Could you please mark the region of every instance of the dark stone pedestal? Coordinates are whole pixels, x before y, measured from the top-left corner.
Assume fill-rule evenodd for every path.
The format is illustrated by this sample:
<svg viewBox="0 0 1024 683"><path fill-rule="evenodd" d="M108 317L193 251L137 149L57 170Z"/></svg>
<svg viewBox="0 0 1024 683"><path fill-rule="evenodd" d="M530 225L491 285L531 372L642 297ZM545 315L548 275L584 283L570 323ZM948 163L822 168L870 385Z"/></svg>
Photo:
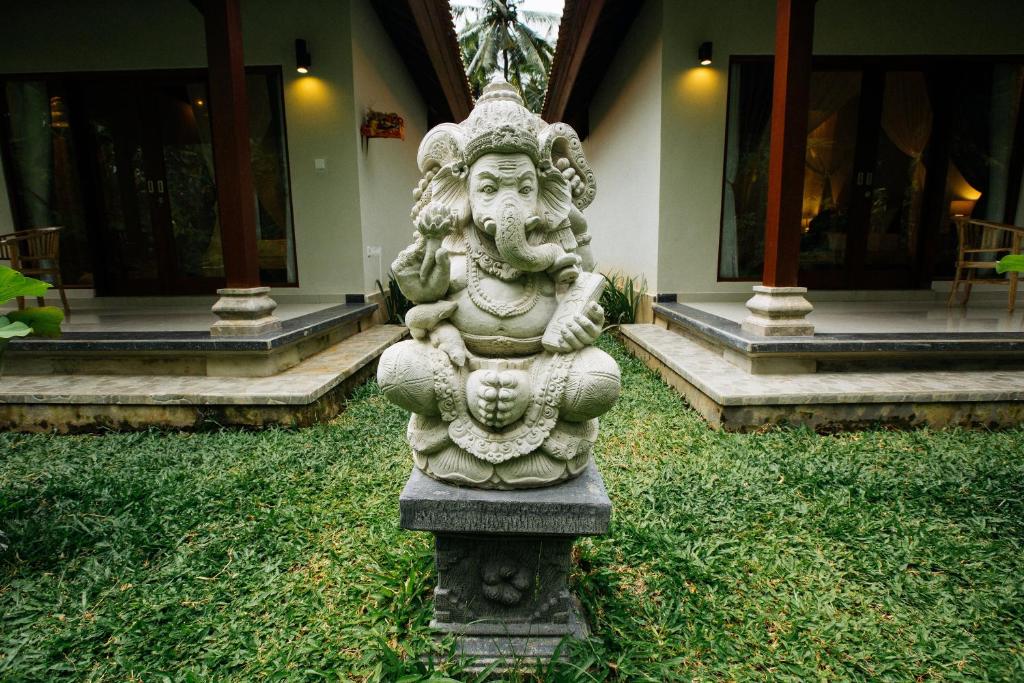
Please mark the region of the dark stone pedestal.
<svg viewBox="0 0 1024 683"><path fill-rule="evenodd" d="M549 660L564 637L584 638L590 632L567 585L573 540L580 535L601 535L608 531L611 507L600 473L592 462L580 476L557 486L533 490L495 491L457 487L433 480L415 468L400 497L401 528L434 532L438 575L432 626L442 633L455 633L459 652L484 665L499 659Z"/></svg>

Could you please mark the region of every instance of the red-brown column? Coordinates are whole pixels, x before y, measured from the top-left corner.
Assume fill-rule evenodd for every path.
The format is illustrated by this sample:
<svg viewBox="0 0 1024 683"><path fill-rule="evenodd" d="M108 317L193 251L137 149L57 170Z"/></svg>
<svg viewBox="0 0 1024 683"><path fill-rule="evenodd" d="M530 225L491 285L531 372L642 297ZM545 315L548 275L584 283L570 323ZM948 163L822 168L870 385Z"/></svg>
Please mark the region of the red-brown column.
<svg viewBox="0 0 1024 683"><path fill-rule="evenodd" d="M209 101L224 268L228 288L251 288L260 286L253 177L251 169L248 114L239 0L204 0L201 4L204 13L206 42L209 71Z"/></svg>
<svg viewBox="0 0 1024 683"><path fill-rule="evenodd" d="M815 0L777 0L774 72L769 161L768 198L765 232L763 284L768 287L797 287L801 230L802 196L803 192Z"/></svg>

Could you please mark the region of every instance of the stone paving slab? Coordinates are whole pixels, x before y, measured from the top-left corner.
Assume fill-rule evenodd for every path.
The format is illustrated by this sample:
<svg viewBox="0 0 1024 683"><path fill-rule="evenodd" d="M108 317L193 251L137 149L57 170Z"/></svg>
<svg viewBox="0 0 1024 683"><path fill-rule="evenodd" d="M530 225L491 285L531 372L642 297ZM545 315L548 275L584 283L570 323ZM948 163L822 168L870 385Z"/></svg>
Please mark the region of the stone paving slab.
<svg viewBox="0 0 1024 683"><path fill-rule="evenodd" d="M681 334L650 324L620 325L623 335L721 406L757 406L807 404L924 403L1018 401L1024 400L1024 371L959 370L955 371L924 370L856 372L821 372L814 374L772 375L752 375L729 362L720 355Z"/></svg>
<svg viewBox="0 0 1024 683"><path fill-rule="evenodd" d="M404 326L378 325L352 336L279 374L266 377L228 377L149 375L35 375L0 377L0 404L57 404L186 406L191 405L305 405L314 402L379 356L387 347L403 338L406 332Z"/></svg>

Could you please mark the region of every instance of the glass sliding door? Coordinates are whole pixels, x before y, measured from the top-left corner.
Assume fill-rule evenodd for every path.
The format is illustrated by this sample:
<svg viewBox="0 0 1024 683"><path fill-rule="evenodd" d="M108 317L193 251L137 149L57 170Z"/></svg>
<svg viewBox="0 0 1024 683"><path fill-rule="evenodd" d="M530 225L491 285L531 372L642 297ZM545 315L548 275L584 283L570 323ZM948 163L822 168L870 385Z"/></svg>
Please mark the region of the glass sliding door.
<svg viewBox="0 0 1024 683"><path fill-rule="evenodd" d="M764 227L767 204L767 176L772 93L772 63L764 58L734 62L730 69L725 173L723 187L722 228L719 259L719 278L727 280L755 280L760 279L763 265Z"/></svg>
<svg viewBox="0 0 1024 683"><path fill-rule="evenodd" d="M18 229L58 225L63 227L61 262L62 275L65 286L93 286L95 273L93 253L83 203L83 194L78 173L79 153L72 132L69 113L68 94L62 83L44 79L25 78L0 81L0 115L0 140L12 214Z"/></svg>
<svg viewBox="0 0 1024 683"><path fill-rule="evenodd" d="M57 170L61 157L52 152L48 165L36 160L45 148L59 149L36 128L11 126L6 137L5 171L23 191L11 199L25 206L15 212L24 228L44 215L79 225L85 249L69 249L66 237L61 254L73 253L90 267L81 280L91 285L93 270L98 293L116 295L187 294L210 293L224 284L224 267L205 73L200 71L162 71L156 72L84 74L43 81L36 90L6 83L19 99L14 102L28 113L17 120L40 120L31 108L51 106L38 89L67 91L64 126L69 128L67 149L78 156ZM259 67L247 74L252 158L261 280L268 285L297 284L280 70ZM54 188L62 181L76 190L59 197ZM87 200L69 204L69 196ZM24 163L7 164L7 156ZM62 264L66 271L75 272L71 264ZM55 216L55 209L71 206ZM32 133L13 135L25 128Z"/></svg>
<svg viewBox="0 0 1024 683"><path fill-rule="evenodd" d="M956 246L949 219L957 213L1002 222L1024 224L1024 115L1021 110L1024 64L972 58L843 58L817 58L811 80L801 228L800 283L817 289L857 289L928 287L933 277L948 275ZM719 272L720 280L757 280L761 277L764 221L767 198L768 140L772 79L770 58L733 58L730 75Z"/></svg>
<svg viewBox="0 0 1024 683"><path fill-rule="evenodd" d="M809 97L808 128L804 178L800 269L836 286L843 278L848 268L848 246L858 218L858 197L854 187L856 157L861 103L862 73L854 70L819 70L812 73Z"/></svg>
<svg viewBox="0 0 1024 683"><path fill-rule="evenodd" d="M997 63L984 65L956 66L949 68L943 76L950 90L947 132L949 138L948 159L941 169L946 175L938 212L944 219L936 226L931 260L936 277L952 278L956 256L956 236L951 217L964 216L1017 225L1024 225L1024 114L1022 110L1022 91L1024 87L1024 64Z"/></svg>
<svg viewBox="0 0 1024 683"><path fill-rule="evenodd" d="M911 273L916 264L927 175L925 160L932 137L933 111L925 73L921 71L888 71L883 74L884 82L879 120L880 127L874 152L874 163L867 167L864 186L869 194L870 210L864 243L863 268L870 270L887 269L902 273Z"/></svg>
<svg viewBox="0 0 1024 683"><path fill-rule="evenodd" d="M160 168L160 177L157 181L158 201L163 212L162 223L169 226L168 235L177 290L217 288L224 275L213 153L206 105L207 97L205 82L170 81L151 84L154 116L158 120L160 135L154 155Z"/></svg>
<svg viewBox="0 0 1024 683"><path fill-rule="evenodd" d="M153 168L147 149L144 103L136 84L123 81L100 80L80 83L74 100L84 151L83 165L91 171L84 178L90 193L95 220L96 240L102 247L102 267L97 287L100 292L123 294L133 293L158 294L167 289L168 271L162 257L165 250L157 224L155 200L155 178L159 172Z"/></svg>

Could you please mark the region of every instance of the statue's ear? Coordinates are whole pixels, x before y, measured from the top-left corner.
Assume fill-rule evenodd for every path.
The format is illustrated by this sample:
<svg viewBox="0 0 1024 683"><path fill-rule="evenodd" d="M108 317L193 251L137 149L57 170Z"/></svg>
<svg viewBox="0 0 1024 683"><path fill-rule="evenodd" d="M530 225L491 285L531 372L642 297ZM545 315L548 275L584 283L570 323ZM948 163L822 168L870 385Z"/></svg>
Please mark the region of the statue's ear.
<svg viewBox="0 0 1024 683"><path fill-rule="evenodd" d="M545 127L538 136L542 163L546 161L557 167L566 163L573 168L581 181L581 185L577 192L572 195L572 202L578 209L583 210L592 202L596 192L596 185L593 172L583 153L581 141L572 127L564 123L554 123Z"/></svg>
<svg viewBox="0 0 1024 683"><path fill-rule="evenodd" d="M545 163L544 168L538 170L539 185L538 192L538 214L545 219L549 230L553 230L559 227L568 216L572 205L572 200L570 184L557 169Z"/></svg>
<svg viewBox="0 0 1024 683"><path fill-rule="evenodd" d="M431 182L431 199L435 202L439 202L449 208L455 215L456 225L460 228L467 226L470 218L470 209L468 187L468 169L465 164L460 161L455 161L444 166L438 171Z"/></svg>
<svg viewBox="0 0 1024 683"><path fill-rule="evenodd" d="M458 161L462 161L465 144L465 138L459 126L452 123L443 123L431 129L422 140L418 149L417 158L417 164L422 174L430 170L435 170Z"/></svg>

